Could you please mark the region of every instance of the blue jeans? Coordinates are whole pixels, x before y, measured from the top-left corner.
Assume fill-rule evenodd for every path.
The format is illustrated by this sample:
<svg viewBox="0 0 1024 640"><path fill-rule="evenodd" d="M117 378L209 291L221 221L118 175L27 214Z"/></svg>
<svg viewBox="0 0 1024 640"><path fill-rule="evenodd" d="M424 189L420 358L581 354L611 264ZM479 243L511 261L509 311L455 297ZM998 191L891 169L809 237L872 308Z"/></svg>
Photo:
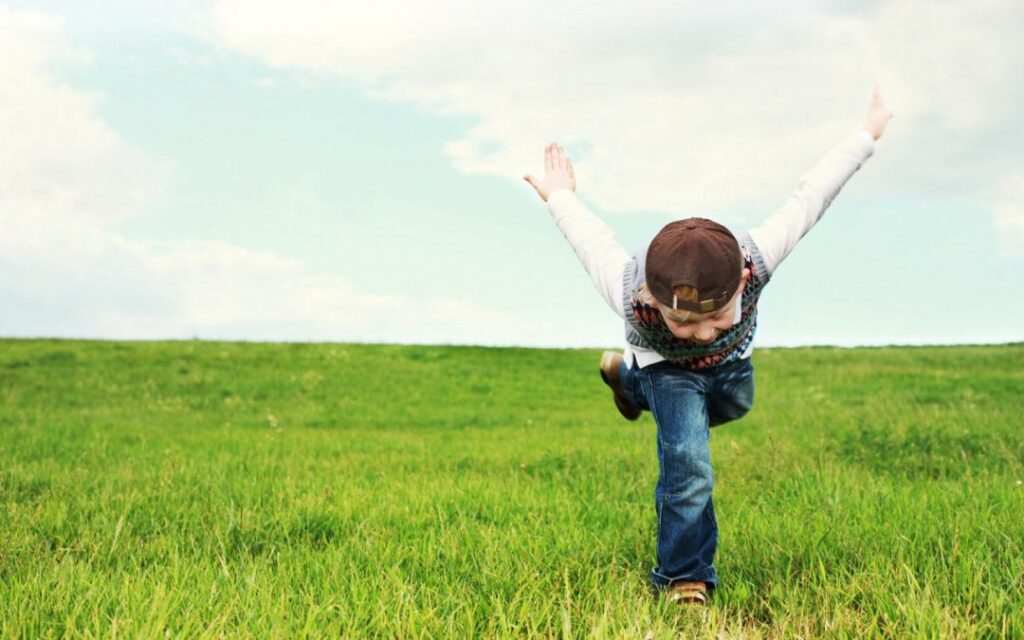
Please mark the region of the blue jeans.
<svg viewBox="0 0 1024 640"><path fill-rule="evenodd" d="M655 502L658 519L657 562L651 573L651 582L656 587L664 587L676 581L703 581L712 587L718 583L713 563L717 543L717 528L712 499L713 478L709 447L709 428L742 417L752 406L754 391L753 366L749 359L742 359L728 364L700 371L691 371L665 361L642 368L621 366L620 373L624 392L635 405L651 412L657 425L657 452L659 463L659 475L655 493Z"/></svg>

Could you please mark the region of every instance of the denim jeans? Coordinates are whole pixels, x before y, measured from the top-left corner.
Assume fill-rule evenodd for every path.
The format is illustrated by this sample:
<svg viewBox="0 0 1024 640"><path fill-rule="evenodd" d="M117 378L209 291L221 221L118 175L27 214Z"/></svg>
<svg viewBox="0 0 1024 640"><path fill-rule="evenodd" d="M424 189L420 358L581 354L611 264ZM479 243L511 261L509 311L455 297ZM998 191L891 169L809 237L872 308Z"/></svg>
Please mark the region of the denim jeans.
<svg viewBox="0 0 1024 640"><path fill-rule="evenodd" d="M754 391L753 366L749 359L741 359L728 364L699 371L686 370L666 360L643 368L621 366L620 373L624 392L635 405L651 412L657 425L657 449L659 472L655 493L655 503L658 519L657 564L651 571L651 582L656 587L664 587L676 581L703 581L712 587L718 583L713 563L717 543L717 526L712 499L713 478L709 447L709 428L742 417L752 406Z"/></svg>

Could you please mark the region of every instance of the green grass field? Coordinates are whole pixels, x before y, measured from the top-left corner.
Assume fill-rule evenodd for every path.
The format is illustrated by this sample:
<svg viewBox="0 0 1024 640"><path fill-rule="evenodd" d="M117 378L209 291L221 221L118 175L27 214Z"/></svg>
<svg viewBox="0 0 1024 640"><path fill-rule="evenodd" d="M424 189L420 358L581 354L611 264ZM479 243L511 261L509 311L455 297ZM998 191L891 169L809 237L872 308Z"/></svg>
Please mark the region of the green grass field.
<svg viewBox="0 0 1024 640"><path fill-rule="evenodd" d="M712 437L720 543L716 565L723 583L709 609L676 608L649 595L646 577L654 559L653 489L657 472L653 420L628 423L618 416L597 374L599 351L189 342L150 343L0 340L0 637L442 637L521 636L582 637L1024 637L1024 345L930 348L760 350L754 354L757 388L754 410L743 420L716 428Z"/></svg>

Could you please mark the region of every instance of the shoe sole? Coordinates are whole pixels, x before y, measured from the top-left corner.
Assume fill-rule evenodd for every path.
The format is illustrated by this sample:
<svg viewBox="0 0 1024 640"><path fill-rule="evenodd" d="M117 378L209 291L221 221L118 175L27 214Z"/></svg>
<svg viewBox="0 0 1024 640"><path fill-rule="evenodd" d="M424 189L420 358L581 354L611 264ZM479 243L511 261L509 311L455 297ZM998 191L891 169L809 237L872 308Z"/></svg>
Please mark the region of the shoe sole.
<svg viewBox="0 0 1024 640"><path fill-rule="evenodd" d="M615 405L622 416L628 420L635 421L641 416L642 410L632 405L625 396L620 386L619 366L615 363L621 363L621 357L617 352L607 351L602 354L600 366L600 374L605 384L611 388Z"/></svg>

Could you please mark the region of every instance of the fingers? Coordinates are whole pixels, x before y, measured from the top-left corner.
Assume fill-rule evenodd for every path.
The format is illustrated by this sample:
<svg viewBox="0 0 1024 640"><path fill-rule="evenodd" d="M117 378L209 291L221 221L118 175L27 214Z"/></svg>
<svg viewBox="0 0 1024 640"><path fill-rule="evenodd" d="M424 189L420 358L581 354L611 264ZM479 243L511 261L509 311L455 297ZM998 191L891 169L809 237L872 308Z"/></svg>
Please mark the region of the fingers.
<svg viewBox="0 0 1024 640"><path fill-rule="evenodd" d="M545 171L550 172L558 170L569 171L571 163L563 147L557 143L551 142L545 148Z"/></svg>
<svg viewBox="0 0 1024 640"><path fill-rule="evenodd" d="M575 179L573 166L563 147L555 142L551 142L545 148L545 171L544 180L546 184L550 176L554 176L558 181L562 178L556 174L562 174L568 177L572 189L575 190ZM533 186L536 191L544 198L543 187L538 183L532 175L524 175L523 179Z"/></svg>
<svg viewBox="0 0 1024 640"><path fill-rule="evenodd" d="M873 88L871 104L873 108L887 109L879 87L876 84Z"/></svg>

